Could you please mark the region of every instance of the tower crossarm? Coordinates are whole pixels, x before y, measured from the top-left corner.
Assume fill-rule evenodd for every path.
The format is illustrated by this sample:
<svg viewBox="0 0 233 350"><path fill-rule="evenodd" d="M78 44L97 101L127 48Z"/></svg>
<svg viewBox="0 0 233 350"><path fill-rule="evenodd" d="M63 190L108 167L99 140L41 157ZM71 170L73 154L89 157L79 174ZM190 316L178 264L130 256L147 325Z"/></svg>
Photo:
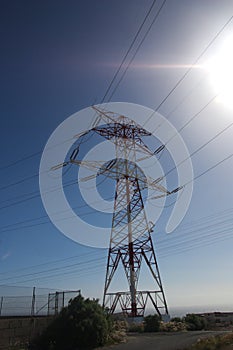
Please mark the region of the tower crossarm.
<svg viewBox="0 0 233 350"><path fill-rule="evenodd" d="M182 186L175 189L171 191L167 190L161 183L165 177L161 177L154 179L148 176L142 176L138 171L135 175L135 169L132 170L131 173L125 174L123 168L119 166L119 162L123 164L128 160L116 159L112 160L106 163L106 162L101 160L97 161L86 161L74 159L70 159L69 161L62 163L52 167L51 170L56 170L69 164L73 164L79 166L85 167L86 169L91 170L97 171L97 173L81 178L80 181L84 182L96 177L96 176L103 175L110 178L116 180L120 178L124 178L128 177L129 181L133 181L137 180L140 185L140 190L147 188L159 192L159 194L152 197L149 199L155 199L175 193L182 189Z"/></svg>
<svg viewBox="0 0 233 350"><path fill-rule="evenodd" d="M151 135L151 133L147 131L134 121L127 117L110 111L106 111L95 106L92 106L92 107L97 114L99 118L96 118L95 122L93 123L92 127L95 128L98 126L99 122L101 119L106 123L108 124L112 122L114 123L118 122L122 124L128 125L132 125L137 128L140 132L141 136L146 136Z"/></svg>
<svg viewBox="0 0 233 350"><path fill-rule="evenodd" d="M146 136L151 135L145 131L141 128L135 127L134 125L122 124L118 122L113 123L115 124L108 124L105 128L105 126L93 128L92 130L96 133L107 139L115 144L117 139L122 138L127 138L127 143L129 148L135 148L136 153L142 155L147 158L153 156L162 150L161 146L154 151L154 152L150 150L146 144L142 140L141 136ZM166 146L162 145L163 149Z"/></svg>
<svg viewBox="0 0 233 350"><path fill-rule="evenodd" d="M132 147L138 146L134 149L138 152L144 153L148 157L149 156L153 156L161 152L165 147L165 145L160 145L155 151L151 151L148 147L144 142L142 138L146 136L151 136L152 134L135 122L127 117L111 112L100 109L95 106L91 107L97 112L98 116L94 124L92 130L116 144L116 138L127 138L128 144L129 147L129 141L132 140ZM107 125L98 125L101 118Z"/></svg>
<svg viewBox="0 0 233 350"><path fill-rule="evenodd" d="M117 180L120 178L128 178L130 182L138 181L140 185L140 190L147 188L154 190L160 193L159 196L163 196L169 195L177 192L181 188L177 188L174 190L170 191L165 188L161 183L165 178L161 177L154 179L148 176L143 176L137 172L133 169L126 174L123 166L127 160L121 159L115 159L110 161L104 165L104 161L95 161L87 162L89 161L82 162L76 161L72 161L72 163L81 165L91 170L99 168L98 169L97 177L99 175L103 175L112 179ZM90 179L90 175L89 177L82 178L81 181L86 181ZM103 166L100 168L101 164ZM154 197L158 198L158 196ZM124 164L121 166L119 165Z"/></svg>

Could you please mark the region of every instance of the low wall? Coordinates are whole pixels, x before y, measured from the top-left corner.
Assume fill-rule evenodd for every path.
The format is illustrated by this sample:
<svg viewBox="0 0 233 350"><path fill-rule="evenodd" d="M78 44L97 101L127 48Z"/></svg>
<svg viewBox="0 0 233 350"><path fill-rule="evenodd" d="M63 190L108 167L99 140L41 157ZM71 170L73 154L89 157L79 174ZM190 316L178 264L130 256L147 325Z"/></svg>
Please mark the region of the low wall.
<svg viewBox="0 0 233 350"><path fill-rule="evenodd" d="M54 317L52 316L38 316L34 317L20 316L15 317L12 316L8 317L0 317L0 350L10 350L16 349L16 347L20 348L20 345L26 344L31 339L35 336L40 334L48 325Z"/></svg>

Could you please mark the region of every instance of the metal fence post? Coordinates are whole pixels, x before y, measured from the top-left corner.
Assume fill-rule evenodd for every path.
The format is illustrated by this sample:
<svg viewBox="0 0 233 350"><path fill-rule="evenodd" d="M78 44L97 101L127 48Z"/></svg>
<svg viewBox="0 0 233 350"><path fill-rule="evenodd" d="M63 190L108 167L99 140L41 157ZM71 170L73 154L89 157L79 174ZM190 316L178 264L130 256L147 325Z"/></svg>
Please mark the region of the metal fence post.
<svg viewBox="0 0 233 350"><path fill-rule="evenodd" d="M1 297L0 308L0 316L2 316L2 312L3 302L3 296Z"/></svg>

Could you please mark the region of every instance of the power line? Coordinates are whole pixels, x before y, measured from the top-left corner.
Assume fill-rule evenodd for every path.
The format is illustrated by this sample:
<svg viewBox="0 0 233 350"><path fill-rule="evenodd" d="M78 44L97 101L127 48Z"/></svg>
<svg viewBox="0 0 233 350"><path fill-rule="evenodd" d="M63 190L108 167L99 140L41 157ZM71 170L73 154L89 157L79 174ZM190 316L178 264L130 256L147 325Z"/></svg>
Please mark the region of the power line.
<svg viewBox="0 0 233 350"><path fill-rule="evenodd" d="M233 207L227 209L205 216L203 216L195 220L189 221L185 224L181 225L179 228L179 232L183 232L184 230L185 232L191 227L198 227L203 224L202 223L204 220L204 224L205 223L210 221L211 223L218 219L230 215L230 217L232 217L233 211ZM186 231L185 231L185 228L186 228Z"/></svg>
<svg viewBox="0 0 233 350"><path fill-rule="evenodd" d="M186 95L182 97L182 98L178 104L176 104L176 106L172 108L168 114L166 114L166 118L167 120L170 119L171 116L178 108L179 107L183 104L186 99L192 95L193 91L195 91L203 82L206 78L206 76L203 77L190 89Z"/></svg>
<svg viewBox="0 0 233 350"><path fill-rule="evenodd" d="M188 120L174 135L166 142L165 146L179 133L184 129L198 116L214 101L217 97L219 95L216 95L210 99L203 107Z"/></svg>
<svg viewBox="0 0 233 350"><path fill-rule="evenodd" d="M25 267L12 270L9 270L4 272L0 272L0 276L1 275L18 272L21 271L30 270L35 268L36 269L39 267L51 265L56 264L75 259L85 257L96 255L96 252L99 256L99 249L97 252L96 249L93 253L94 248L90 249L92 250L91 252L87 252L85 253L72 256L66 258L58 259L43 263L35 265L33 265Z"/></svg>
<svg viewBox="0 0 233 350"><path fill-rule="evenodd" d="M41 196L41 194L45 194L60 190L60 186L52 188L51 189L42 193L39 190L31 192L25 193L21 195L16 196L12 198L9 198L0 202L0 204L7 202L8 202L15 199L19 199L26 196L32 196L29 198L25 198L21 200L8 204L2 207L0 207L0 210L5 208L10 207L35 198ZM65 183L63 186L63 188L65 188L79 183L79 181L75 180L70 180L70 182ZM97 185L101 185L105 180L106 182L106 178L105 178ZM94 186L93 187L94 189ZM89 188L90 190L90 187Z"/></svg>
<svg viewBox="0 0 233 350"><path fill-rule="evenodd" d="M160 252L161 251L166 250L167 253L169 249L175 254L177 250L176 247L180 248L180 247L187 249L187 245L193 244L196 242L198 243L203 242L203 239L210 239L209 244L213 239L218 239L219 234L227 233L227 234L231 233L233 224L232 219L232 214L233 208L201 218L192 223L192 227L191 231L187 229L187 230L177 236L169 236L169 238L156 242ZM23 275L13 276L4 280L26 277L31 275L45 273L58 270L62 270L64 268L72 268L79 264L74 262L74 264L66 265L62 267L58 267L50 269ZM61 262L80 257L81 256L74 256L69 258L57 260L51 262L38 265L26 269L36 268L41 266L45 266L56 263ZM104 259L102 258L97 258L82 262L81 264L89 263ZM200 222L207 219L207 223L208 221L212 220L211 224L206 225L206 222L204 222L204 226L200 226ZM230 216L230 219L226 219L222 220L221 217L226 215ZM92 255L93 258L93 252L88 254L84 254L83 256ZM172 237L176 240L175 245L172 241ZM26 270L24 269L19 269L15 272L22 270ZM225 229L224 224L228 226ZM219 231L219 225L222 228ZM182 232L182 226L179 231ZM221 221L217 218L220 217ZM219 238L223 238L222 236Z"/></svg>
<svg viewBox="0 0 233 350"><path fill-rule="evenodd" d="M54 274L46 276L43 276L36 278L36 281L40 280L44 280L49 279L50 281L57 277L61 277L62 275L62 279L63 281L72 275L76 275L74 276L77 278L84 276L88 277L86 276L96 275L97 272L102 272L103 270L104 265L102 264L98 264L100 265L96 265L90 269L90 267L88 270L84 270L80 271L80 270L69 272L65 273L67 274L62 273ZM18 282L14 282L14 284L19 284L31 282L35 282L35 279L29 279L27 280L20 281Z"/></svg>
<svg viewBox="0 0 233 350"><path fill-rule="evenodd" d="M155 15L153 20L149 27L145 33L136 50L134 54L127 65L120 78L117 84L111 94L108 100L109 101L110 101L118 88L120 84L123 80L127 72L133 61L140 49L144 42L152 27L156 21L160 14L160 13L166 2L166 0L164 0L162 4Z"/></svg>
<svg viewBox="0 0 233 350"><path fill-rule="evenodd" d="M205 246L213 244L217 242L232 238L232 225L230 228L219 231L213 236L213 234L209 234L204 237L197 237L196 239L192 239L188 242L184 242L189 244L188 246L184 244L177 244L178 248L174 247L173 242L170 246L171 249L169 251L169 247L164 248L159 250L160 258L164 258L175 254L179 254L191 250ZM94 266L90 267L72 270L65 272L61 271L57 274L38 276L37 275L36 280L47 279L52 279L61 276L66 277L75 274L76 277L80 277L84 275L89 276L94 269L101 267L100 272L105 264L101 264L97 265L96 262L98 260L103 260L104 257L97 259L93 259ZM34 277L33 279L26 280L17 282L13 282L20 284L35 281ZM17 279L23 276L14 276L8 279ZM224 237L219 235L224 233L228 234ZM72 264L71 267L72 268L76 266L76 264ZM50 272L50 270L44 271L45 273ZM62 268L57 268L58 270L62 270ZM205 243L206 238L209 240ZM27 275L34 275L33 273ZM164 250L165 254L162 254ZM191 242L191 247L190 245Z"/></svg>
<svg viewBox="0 0 233 350"><path fill-rule="evenodd" d="M172 140L186 127L197 117L215 100L218 95L216 95L210 99L205 105L188 120L180 129L176 131L164 145L167 146L170 141ZM204 144L201 146L190 155L183 160L177 165L167 172L164 176L165 177L168 175L187 160L191 158L192 154L193 155L203 148L208 144L214 140L224 132L231 127L233 123L232 123L229 125L219 133L213 137ZM161 123L155 130L151 132L152 134L164 123Z"/></svg>
<svg viewBox="0 0 233 350"><path fill-rule="evenodd" d="M153 116L161 107L167 100L170 96L177 88L190 72L193 68L198 62L219 36L222 33L232 20L233 18L233 16L231 16L224 24L221 28L208 44L205 48L200 54L194 61L192 64L177 82L169 92L157 106L146 121L144 123L142 126L143 126L150 121Z"/></svg>
<svg viewBox="0 0 233 350"><path fill-rule="evenodd" d="M187 157L184 159L174 167L165 173L163 177L167 177L171 172L175 170L186 161L189 159L201 150L219 137L233 126L233 122L232 122L211 138L206 142L199 147L194 151ZM218 95L215 95L196 113L177 131L170 138L165 144L165 146L177 135L195 119L204 110L215 100ZM218 162L214 165L207 169L202 173L192 179L185 184L182 184L183 187L194 181L200 177L204 175L221 164L225 161L229 159L233 156L233 154L230 154L230 155L226 157L222 160ZM153 199L153 195L152 197L149 199ZM156 129L152 132L153 134Z"/></svg>
<svg viewBox="0 0 233 350"><path fill-rule="evenodd" d="M232 21L233 17L232 15L225 23L217 33L208 44L196 59L195 59L190 68L188 68L186 72L184 74L178 81L174 86L164 98L157 107L156 106L155 112L158 111L161 107L166 101L170 96L176 89L186 77L193 68L204 55L207 51L212 45L227 26L231 21Z"/></svg>
<svg viewBox="0 0 233 350"><path fill-rule="evenodd" d="M181 131L186 127L205 109L214 101L217 96L216 94L215 96L210 99L198 112L191 117L189 121L184 124L166 143L166 145ZM0 210L3 209L13 206L17 204L20 204L29 200L31 200L35 198L40 197L40 193L38 190L36 194L28 198L23 199L13 203L8 204L4 206L0 207ZM190 155L190 157L196 153L219 136L233 125L233 123L232 123L211 139L206 143L200 147L194 152ZM179 165L183 164L189 157L187 157L175 167L165 174L166 177L170 172L171 172L176 169ZM76 181L69 184L63 186L66 187L79 183ZM20 181L20 182L25 181L25 179ZM33 177L37 176L38 175L33 175ZM51 191L47 191L49 192L53 191L52 189ZM10 185L6 186L9 187Z"/></svg>
<svg viewBox="0 0 233 350"><path fill-rule="evenodd" d="M23 203L27 201L29 201L35 198L41 197L41 194L45 194L53 192L56 192L61 190L60 186L56 187L47 191L45 191L42 193L39 191L35 191L30 193L24 194L20 196L15 197L15 198L19 198L33 194L32 195L32 196L28 198L25 198L21 200L11 203L5 205L1 207L0 206L0 210ZM79 184L79 181L77 180L73 181L72 179L71 181L63 185L63 188L71 187L70 186ZM98 184L101 185L105 180L106 182L106 178L105 178ZM0 204L10 200L12 199L8 199L0 203ZM93 187L94 189L94 186ZM89 188L90 190L90 187Z"/></svg>
<svg viewBox="0 0 233 350"><path fill-rule="evenodd" d="M191 153L191 155L183 160L175 167L168 171L165 175L166 176L182 164L188 159L198 152L206 146L211 142L221 135L231 127L233 126L233 123L232 123L222 130L217 134L201 146L198 149ZM189 123L203 111L206 107L210 105L216 97L215 95L205 106L201 108L201 110L194 115L177 133L184 129ZM217 164L201 174L197 177L195 179L203 175L207 172L214 168L223 162L231 157L231 155L227 157L222 161L218 162ZM37 195L30 198L25 199L17 203L16 204L32 199L40 195ZM13 204L3 207L0 208L1 209L15 204ZM174 136L173 135L167 143L170 142L170 141L175 135ZM69 186L75 184L73 183L69 184L67 185ZM41 223L38 225L47 223L47 222L43 223ZM28 226L26 227L32 227L30 226L32 225ZM37 225L33 225L31 226L35 226ZM188 184L187 182L186 185Z"/></svg>
<svg viewBox="0 0 233 350"><path fill-rule="evenodd" d="M170 251L164 254L161 254L161 256L158 252L160 258L165 258L176 255L181 254L183 254L189 251L193 251L195 249L202 248L216 243L223 242L225 241L233 238L232 235L232 229L229 233L228 231L228 236L223 238L223 237L216 238L215 240L211 241L208 240L207 242L200 242L200 240L199 239L199 244L193 245L190 247L182 248L178 250L172 251Z"/></svg>
<svg viewBox="0 0 233 350"><path fill-rule="evenodd" d="M93 258L91 259L77 262L72 264L59 267L51 268L46 270L38 271L30 273L17 275L15 276L0 279L3 281L8 281L13 280L15 281L10 283L25 283L31 281L37 280L40 279L49 278L57 276L62 276L75 273L80 273L81 276L83 273L88 274L89 271L94 268L98 267L98 266L97 262L106 261L106 257L104 256L102 257ZM35 278L23 281L22 278L30 277L31 276L35 276ZM61 271L57 274L54 274L54 271ZM17 279L21 279L21 281L16 282ZM68 271L62 271L63 269L67 270L68 268ZM41 274L45 274L42 276L37 276ZM93 264L93 266L87 266L91 264ZM49 273L53 271L53 275ZM103 266L103 263L101 263L101 266Z"/></svg>
<svg viewBox="0 0 233 350"><path fill-rule="evenodd" d="M51 220L47 220L47 221L42 222L29 225L27 225L19 227L12 228L6 229L0 231L0 234L3 233L15 231L24 229L29 228L35 227L48 224L52 224ZM78 214L79 217L84 217L90 215L99 215L97 212L92 210L87 212L81 213ZM68 217L58 219L54 222L59 222L71 219L75 217L77 217L77 215L73 215ZM107 209L111 209L110 206L109 208L105 208Z"/></svg>
<svg viewBox="0 0 233 350"><path fill-rule="evenodd" d="M30 176L24 178L13 183L8 184L1 187L0 186L0 190L4 190L13 186L20 184L29 180L37 177L41 174L47 173L47 171L45 171L41 173L39 172ZM60 143L50 147L49 149L55 148L56 147L71 140L73 140L73 136L72 138L66 140ZM86 140L85 141L85 136L86 136L85 134L81 140L79 140L79 146L80 146L84 143L88 141L90 137ZM25 159L32 158L33 156L34 155L29 155L29 156L22 158L22 159L15 162L14 162L15 164L20 162L24 160ZM8 167L13 166L13 162L11 166L11 164L6 167ZM37 152L33 154L37 154L40 152ZM2 167L0 170L3 169Z"/></svg>
<svg viewBox="0 0 233 350"><path fill-rule="evenodd" d="M39 191L34 192L36 193L38 193L28 198L25 198L21 200L5 205L1 207L0 206L0 210L8 208L12 206L14 206L31 200L36 198L41 197L40 191ZM66 184L63 187L65 188L73 185L78 183L77 179L76 181ZM56 189L49 190L45 192L43 192L43 194L52 193L50 192L58 191L61 189L59 188L54 188Z"/></svg>
<svg viewBox="0 0 233 350"><path fill-rule="evenodd" d="M184 186L185 186L201 177L210 171L214 169L218 166L222 164L224 162L228 160L233 157L233 153L229 155L223 159L207 169L198 175L196 176L191 180L187 182Z"/></svg>
<svg viewBox="0 0 233 350"><path fill-rule="evenodd" d="M160 253L164 256L170 256L174 254L179 254L182 252L186 252L187 250L191 250L214 244L218 242L223 241L230 239L233 239L232 232L233 225L229 229L223 230L219 230L218 232L209 234L204 237L199 238L190 240L190 242L186 242L182 244L178 245L174 247L170 246L166 247L167 248L158 249L158 253Z"/></svg>
<svg viewBox="0 0 233 350"><path fill-rule="evenodd" d="M110 90L118 75L121 69L127 58L135 43L145 24L156 2L156 0L154 0L151 5L143 20L136 33L134 37L121 62L112 79L101 101L101 103L103 103ZM111 95L110 100L112 96L113 95Z"/></svg>
<svg viewBox="0 0 233 350"><path fill-rule="evenodd" d="M186 161L205 147L216 139L233 126L233 122L223 129L202 145L199 147L194 151L187 157L184 159L174 167L167 172L164 176L166 177L168 175ZM190 183L199 177L203 175L207 172L211 170L221 164L225 161L229 159L233 156L233 154L231 154L225 158L214 165L213 167L209 168L200 175L192 180L186 183L185 185L189 184Z"/></svg>
<svg viewBox="0 0 233 350"><path fill-rule="evenodd" d="M170 91L167 95L156 108L154 112L152 114L147 120L144 124L144 125L151 119L153 115L164 103L173 92L180 84L197 63L200 59L206 52L227 26L231 21L232 21L233 17L232 15L225 23L222 27L212 39L209 43L193 63L191 66L180 79ZM133 58L133 60L135 56L141 46L152 26L155 20L158 16L164 5L166 1L167 0L164 0L164 1L161 6L152 23L143 38L143 39L139 45ZM10 164L5 167L1 167L0 170L1 170L7 167L7 168L22 161L33 157L34 156L39 154L41 152L36 152L32 154L16 161ZM8 185L2 187L0 190L8 188L14 185L16 185L28 180L39 175L40 174L35 174L31 176ZM132 49L130 44L130 50L128 50L123 59L119 67L119 72L123 65L128 55L129 51ZM149 13L151 12L152 8L154 5L155 1L154 0L148 12ZM129 66L132 62L131 60L130 62L126 68L126 72L129 67ZM110 83L111 87L112 85L112 81L116 79L114 77ZM69 141L70 139L66 140L62 143ZM111 90L108 86L107 90ZM142 24L140 27L142 30L141 26L143 27L143 25ZM136 39L132 41L135 42ZM149 15L148 13L148 16L146 15L147 18ZM137 37L139 36L136 33ZM116 88L114 91L115 92ZM57 145L53 146L54 147Z"/></svg>
<svg viewBox="0 0 233 350"><path fill-rule="evenodd" d="M87 267L87 264L94 262L95 264L97 261L101 261L106 258L104 257L99 257L101 258L97 258L83 261L72 264L61 266L63 267L56 267L40 271L31 273L23 274L17 276L4 278L0 280L3 282L11 280L17 278L17 279L32 276L36 276L36 278L40 278L41 277L37 275L41 275L41 274L50 272L55 271L60 271L64 269L68 269L72 267L76 267L79 266L79 270L83 270L84 269L83 265L85 265L85 269L89 269L89 267ZM63 273L65 272L60 272Z"/></svg>
<svg viewBox="0 0 233 350"><path fill-rule="evenodd" d="M220 233L224 230L231 230L233 225L233 221L231 216L229 219L220 221L216 223L216 222L209 224L201 226L195 225L197 226L193 227L189 230L183 231L181 234L179 231L178 235L174 233L173 236L166 239L160 240L162 241L157 242L157 245L162 247L163 249L180 247L182 244L196 241L200 242L203 238L210 237L212 237L214 233L218 235ZM219 230L221 229L222 231Z"/></svg>
<svg viewBox="0 0 233 350"><path fill-rule="evenodd" d="M33 224L10 228L11 227L16 225L17 224L6 225L4 229L4 227L0 228L0 233L10 232L24 229L43 225L52 223L50 219L46 221ZM81 217L95 214L96 216L97 212L92 210L91 211L80 213L77 215ZM46 215L33 219L21 221L20 224L21 225L24 223L41 219L42 218L49 218L47 217L49 216ZM78 216L74 214L74 215L63 218L60 218L55 221L58 222L70 219L75 217ZM83 204L85 205L75 207L71 209L73 209L80 208L92 205L90 204ZM110 207L106 208L105 207L105 211L107 208L108 210L112 208ZM59 214L57 213L59 212L55 213L53 214ZM114 197L110 198L113 199L113 198ZM68 211L70 210L65 210Z"/></svg>
<svg viewBox="0 0 233 350"><path fill-rule="evenodd" d="M196 179L201 176L205 174L204 173L205 173L211 170L212 169L208 170L208 168L206 172L205 170L205 172L200 175L199 175L194 179ZM223 161L219 162L220 165L224 160L221 160ZM201 147L203 148L203 144ZM215 167L218 165L213 166ZM214 136L217 137L217 136L218 135ZM228 156L227 159L229 159ZM197 152L196 150L195 152ZM226 160L226 159L225 158L225 160ZM213 167L212 166L212 168L213 168Z"/></svg>
<svg viewBox="0 0 233 350"><path fill-rule="evenodd" d="M218 137L226 131L231 127L233 126L233 122L205 143L196 150L188 157L181 161L177 166L173 168L164 175L166 176L182 164L188 159L205 147L207 145ZM194 115L178 132L182 130L198 115L217 97L215 95L205 106L201 108L201 110ZM196 179L203 175L220 164L224 161L230 158L231 158L232 155L230 155L223 160L219 162L215 165L205 171L201 174L194 178ZM20 203L27 201L39 196L39 194L28 198L27 198L21 201L0 208L1 209ZM47 221L47 222L40 223L38 224L25 226L17 228L12 229L14 230L18 230L23 228L27 228L40 225L49 223L51 221ZM87 215L95 213L93 212L87 212L89 213L80 214L81 216L83 215ZM76 182L66 185L67 186L73 185L74 184L78 182L76 180ZM2 232L13 231L11 230L6 230ZM175 135L167 142L168 143ZM185 184L187 185L189 182Z"/></svg>
<svg viewBox="0 0 233 350"><path fill-rule="evenodd" d="M32 158L38 155L41 155L43 151L43 149L39 151L38 151L23 157L4 166L0 167L0 171L7 169L24 161ZM58 144L52 146L48 149L52 149L73 139L74 138L69 138L71 139L67 139L63 141Z"/></svg>
<svg viewBox="0 0 233 350"><path fill-rule="evenodd" d="M153 0L153 1L143 20L136 33L134 37L121 62L118 68L109 84L109 85L106 90L101 103L103 103L106 97L117 77L123 65L134 45L146 22L157 0ZM0 167L0 171L6 169L7 169L19 163L32 158L38 155L42 154L43 150L40 150L29 155L21 158L5 166ZM68 139L52 147L56 147L59 145L67 142L71 140L72 139Z"/></svg>
<svg viewBox="0 0 233 350"><path fill-rule="evenodd" d="M21 158L7 165L0 167L0 171L3 170L7 169L15 165L16 165L21 162L32 158L36 156L41 154L43 150L40 150L40 151L33 153L27 156Z"/></svg>
<svg viewBox="0 0 233 350"><path fill-rule="evenodd" d="M22 184L22 183L32 179L38 177L39 173L35 173L37 174L34 174L30 176L24 178L13 183L11 183L7 185L0 187L0 191L3 190L4 190L16 185Z"/></svg>
<svg viewBox="0 0 233 350"><path fill-rule="evenodd" d="M230 215L230 219L232 215L233 208L225 210L219 213L198 219L197 221L192 223L192 227L191 231L189 230L184 231L184 233L180 236L181 235L175 237L176 239L176 244L172 243L171 247L176 247L174 246L180 245L185 242L179 240L180 238L183 239L184 235L189 244L190 243L192 236L189 235L194 234L195 238L198 242L203 238L203 234L202 231L206 231L207 229L207 234L210 228L215 228L220 225L222 226L225 222L225 224L229 222L232 224L232 219L225 220L227 219L215 222L218 218L218 216L229 215ZM75 256L64 259L58 260L56 260L49 263L50 265L52 263L53 264L59 262L65 261L76 258L78 258L81 256ZM211 225L209 225L202 227L200 223L200 221L205 220L207 220L205 219L211 220ZM170 235L168 240L168 238L158 242L157 245L159 246L163 245L163 249L165 244L172 239L170 239ZM35 265L34 267L30 267L29 269L47 265L49 264L45 263L46 264ZM179 232L182 232L182 226L179 230ZM168 246L169 247L165 247L166 249L170 247ZM71 266L72 266L76 264L72 264ZM177 243L177 240L180 242ZM87 255L89 254L85 254L85 256ZM189 225L191 224L190 222ZM196 225L196 230L195 228ZM94 253L89 253L92 254Z"/></svg>

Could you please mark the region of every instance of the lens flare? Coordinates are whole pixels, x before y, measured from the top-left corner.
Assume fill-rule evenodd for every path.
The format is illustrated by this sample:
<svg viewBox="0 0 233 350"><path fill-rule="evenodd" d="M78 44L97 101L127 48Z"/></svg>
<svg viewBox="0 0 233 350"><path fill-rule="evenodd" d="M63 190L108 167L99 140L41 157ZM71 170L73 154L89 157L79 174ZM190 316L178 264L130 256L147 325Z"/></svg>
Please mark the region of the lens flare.
<svg viewBox="0 0 233 350"><path fill-rule="evenodd" d="M213 86L215 90L218 95L218 101L229 107L233 109L233 36L230 36L224 43L218 54L209 62L206 66L210 74L210 79Z"/></svg>

